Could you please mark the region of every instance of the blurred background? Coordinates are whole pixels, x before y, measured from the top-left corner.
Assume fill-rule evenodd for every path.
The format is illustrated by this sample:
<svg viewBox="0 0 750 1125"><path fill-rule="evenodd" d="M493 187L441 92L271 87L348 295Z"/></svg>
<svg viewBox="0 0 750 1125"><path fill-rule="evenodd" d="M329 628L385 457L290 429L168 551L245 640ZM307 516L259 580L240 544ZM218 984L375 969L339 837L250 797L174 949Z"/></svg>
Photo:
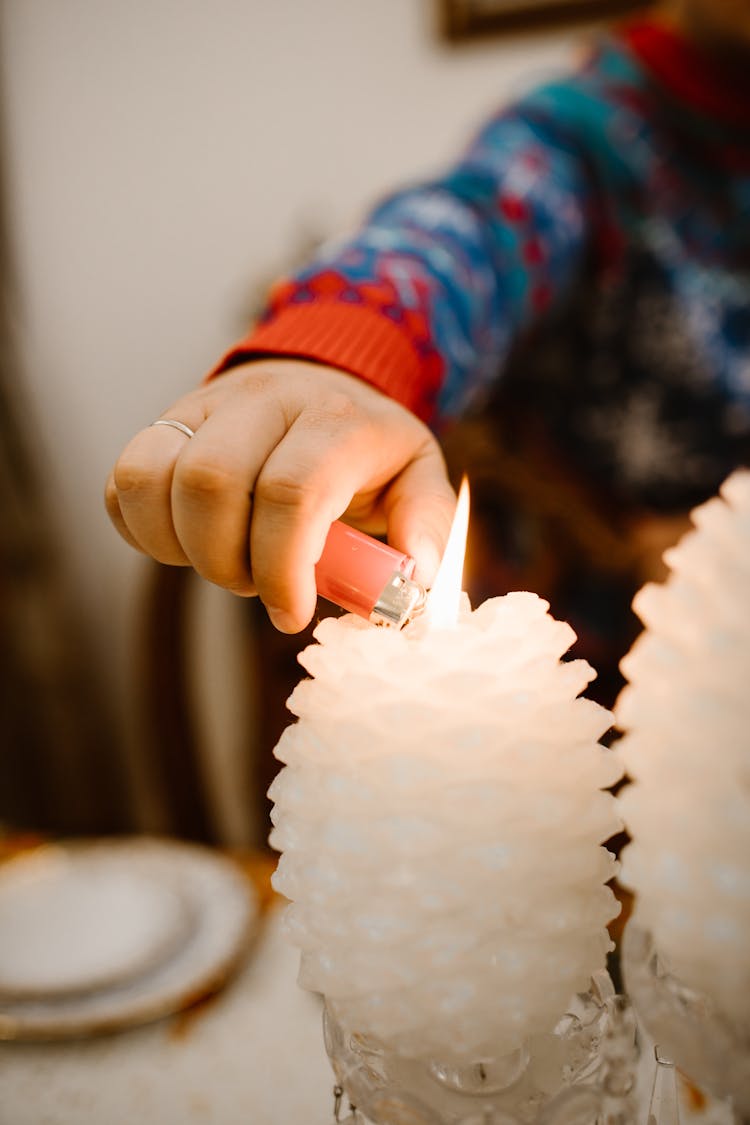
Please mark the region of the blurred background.
<svg viewBox="0 0 750 1125"><path fill-rule="evenodd" d="M582 27L544 27L452 42L442 32L439 0L276 0L1 0L2 328L0 519L0 824L15 829L75 832L131 830L168 831L239 845L263 843L267 830L262 794L268 777L268 739L256 700L268 697L268 685L289 675L290 649L276 643L255 609L182 573L164 573L122 543L106 519L102 498L106 474L125 441L198 381L246 327L266 284L318 241L344 230L382 193L403 180L439 169L464 144L473 125L502 101L567 66Z"/></svg>

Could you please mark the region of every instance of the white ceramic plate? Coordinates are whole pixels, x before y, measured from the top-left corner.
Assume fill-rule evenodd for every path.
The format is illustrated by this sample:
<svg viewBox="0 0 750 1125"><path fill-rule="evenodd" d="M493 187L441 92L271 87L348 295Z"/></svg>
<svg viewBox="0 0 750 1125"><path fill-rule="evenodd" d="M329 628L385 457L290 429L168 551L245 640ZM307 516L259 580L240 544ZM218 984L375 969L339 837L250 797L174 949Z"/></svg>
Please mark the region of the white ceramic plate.
<svg viewBox="0 0 750 1125"><path fill-rule="evenodd" d="M119 840L43 848L0 867L0 1039L48 1039L91 1034L148 1021L178 1010L224 981L242 951L258 914L258 902L249 881L229 859L200 846L137 837Z"/></svg>
<svg viewBox="0 0 750 1125"><path fill-rule="evenodd" d="M101 849L73 851L49 846L0 868L0 997L47 998L101 988L142 972L163 959L187 934L191 917L179 888L162 883L139 864L113 863L112 853Z"/></svg>

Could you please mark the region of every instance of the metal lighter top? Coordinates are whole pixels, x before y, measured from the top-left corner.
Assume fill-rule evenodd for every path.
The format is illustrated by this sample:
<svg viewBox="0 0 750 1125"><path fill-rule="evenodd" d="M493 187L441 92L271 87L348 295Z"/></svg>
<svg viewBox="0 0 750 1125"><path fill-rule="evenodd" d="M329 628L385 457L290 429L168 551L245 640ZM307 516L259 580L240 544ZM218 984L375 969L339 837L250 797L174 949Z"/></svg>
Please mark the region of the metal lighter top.
<svg viewBox="0 0 750 1125"><path fill-rule="evenodd" d="M332 525L315 571L317 589L320 596L378 625L401 628L424 607L427 592L413 577L415 565L414 559L336 520Z"/></svg>

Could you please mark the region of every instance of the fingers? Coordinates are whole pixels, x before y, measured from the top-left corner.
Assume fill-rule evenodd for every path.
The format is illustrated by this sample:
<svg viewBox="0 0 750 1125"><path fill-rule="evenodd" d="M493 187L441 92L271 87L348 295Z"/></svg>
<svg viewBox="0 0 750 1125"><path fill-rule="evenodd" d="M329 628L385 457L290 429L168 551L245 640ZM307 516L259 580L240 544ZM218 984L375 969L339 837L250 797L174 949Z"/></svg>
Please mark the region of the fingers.
<svg viewBox="0 0 750 1125"><path fill-rule="evenodd" d="M192 439L173 427L160 426L143 428L125 447L113 470L106 497L108 511L116 527L127 541L161 562L176 565L186 565L190 561L180 542L172 521L171 488L175 466ZM178 418L193 429L197 429L204 418L198 404L186 400L172 407L169 416Z"/></svg>
<svg viewBox="0 0 750 1125"><path fill-rule="evenodd" d="M201 576L238 594L247 596L257 592L250 556L250 527L254 512L256 480L269 453L284 437L286 420L280 408L272 400L250 396L238 398L225 401L209 416L175 463L170 494L172 524L181 548L189 562Z"/></svg>
<svg viewBox="0 0 750 1125"><path fill-rule="evenodd" d="M447 537L454 501L436 440L407 410L351 375L298 361L261 361L227 374L172 406L163 417L178 419L196 432L192 438L170 426L148 427L135 436L119 458L107 487L106 500L110 518L126 541L164 563L191 565L205 579L241 594L259 593L277 627L287 632L299 631L310 621L316 602L314 569L332 522L346 512L355 524L372 532L388 529L391 543L415 556L421 581L430 584Z"/></svg>
<svg viewBox="0 0 750 1125"><path fill-rule="evenodd" d="M456 498L448 478L442 454L436 442L430 441L394 480L382 498L387 519L389 543L413 557L416 563L416 579L427 587L431 586L444 552L455 510Z"/></svg>
<svg viewBox="0 0 750 1125"><path fill-rule="evenodd" d="M387 522L389 542L416 557L420 581L430 585L441 559L455 507L455 497L447 477L442 455L433 436L402 408L388 402L385 419L360 410L348 400L336 409L331 402L324 415L304 410L265 463L256 482L250 546L255 584L276 627L290 633L305 627L315 610L316 598L314 567L322 552L331 523L344 513L356 511L356 524L384 530Z"/></svg>
<svg viewBox="0 0 750 1125"><path fill-rule="evenodd" d="M115 527L123 539L133 548L141 550L140 546L130 532L126 524L120 507L116 483L115 484L114 470L108 476L105 488L105 505L110 518Z"/></svg>
<svg viewBox="0 0 750 1125"><path fill-rule="evenodd" d="M313 615L317 599L314 568L322 552L331 523L345 511L352 497L371 477L380 454L374 430L351 419L349 425L334 411L323 416L303 412L264 464L256 483L250 547L256 586L274 624L283 632L295 632L305 627Z"/></svg>

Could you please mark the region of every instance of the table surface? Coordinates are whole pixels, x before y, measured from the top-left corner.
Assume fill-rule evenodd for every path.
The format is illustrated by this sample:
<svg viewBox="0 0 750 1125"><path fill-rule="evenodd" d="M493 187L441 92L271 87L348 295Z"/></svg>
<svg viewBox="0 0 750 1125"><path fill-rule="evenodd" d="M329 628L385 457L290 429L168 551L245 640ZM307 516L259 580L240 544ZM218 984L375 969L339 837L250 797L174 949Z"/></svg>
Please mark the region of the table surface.
<svg viewBox="0 0 750 1125"><path fill-rule="evenodd" d="M87 1041L51 1044L0 1043L0 1122L5 1125L205 1125L331 1125L333 1076L323 1046L320 1002L296 986L298 953L287 945L280 932L280 910L274 907L264 918L258 940L237 977L210 1003L153 1025Z"/></svg>
<svg viewBox="0 0 750 1125"><path fill-rule="evenodd" d="M323 1044L320 1001L297 987L298 952L288 945L281 932L281 907L268 891L269 862L261 858L247 865L264 905L257 934L235 977L219 994L176 1016L143 1027L93 1039L56 1043L0 1043L0 1125L158 1125L330 1125L333 1119L333 1077Z"/></svg>

